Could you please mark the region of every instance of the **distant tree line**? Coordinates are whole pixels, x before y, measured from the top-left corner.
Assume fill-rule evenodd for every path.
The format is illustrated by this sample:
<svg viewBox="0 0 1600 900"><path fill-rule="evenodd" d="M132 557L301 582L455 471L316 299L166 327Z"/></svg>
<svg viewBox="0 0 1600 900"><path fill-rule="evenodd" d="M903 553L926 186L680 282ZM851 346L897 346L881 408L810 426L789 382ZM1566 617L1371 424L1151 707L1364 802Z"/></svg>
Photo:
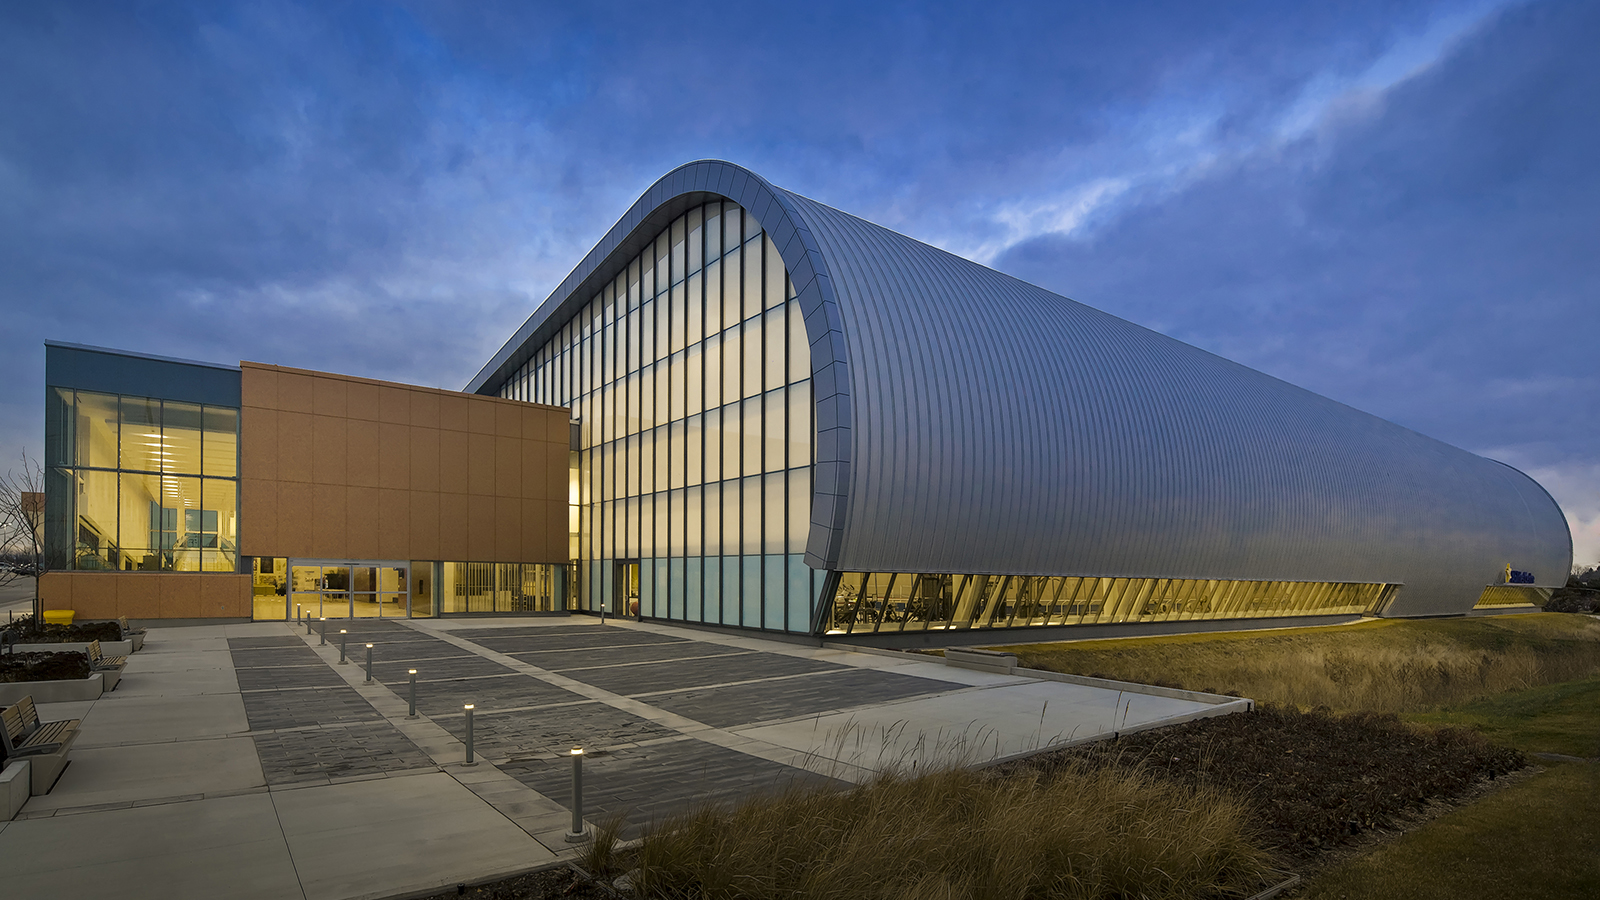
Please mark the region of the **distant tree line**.
<svg viewBox="0 0 1600 900"><path fill-rule="evenodd" d="M1575 565L1565 585L1554 592L1543 609L1554 612L1600 613L1600 565L1591 566Z"/></svg>

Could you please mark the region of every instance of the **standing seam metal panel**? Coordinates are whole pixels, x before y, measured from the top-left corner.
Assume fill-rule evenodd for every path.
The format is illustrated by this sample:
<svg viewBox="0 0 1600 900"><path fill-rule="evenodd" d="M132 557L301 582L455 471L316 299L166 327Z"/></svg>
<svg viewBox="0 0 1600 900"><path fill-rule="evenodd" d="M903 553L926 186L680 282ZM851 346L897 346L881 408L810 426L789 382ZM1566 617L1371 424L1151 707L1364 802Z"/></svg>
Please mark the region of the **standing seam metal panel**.
<svg viewBox="0 0 1600 900"><path fill-rule="evenodd" d="M790 193L828 262L852 362L854 466L837 567L852 571L963 572L1248 580L1405 583L1392 613L1465 612L1506 562L1560 580L1570 563L1570 535L1558 506L1527 486L1532 480L1509 469Z"/></svg>

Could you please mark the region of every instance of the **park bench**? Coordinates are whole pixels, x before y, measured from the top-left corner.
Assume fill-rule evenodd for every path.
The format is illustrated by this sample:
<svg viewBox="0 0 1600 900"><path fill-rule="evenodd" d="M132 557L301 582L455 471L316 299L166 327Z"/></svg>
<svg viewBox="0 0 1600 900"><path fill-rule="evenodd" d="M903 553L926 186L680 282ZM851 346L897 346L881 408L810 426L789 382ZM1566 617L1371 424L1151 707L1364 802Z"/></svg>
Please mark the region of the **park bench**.
<svg viewBox="0 0 1600 900"><path fill-rule="evenodd" d="M86 651L93 671L101 673L106 682L104 689L108 691L114 690L120 679L122 671L127 661L127 656L108 657L104 655L101 649L99 640L94 640L89 643Z"/></svg>
<svg viewBox="0 0 1600 900"><path fill-rule="evenodd" d="M40 720L31 694L0 712L0 749L7 760L26 759L31 765L30 792L37 797L49 791L65 767L70 746L77 736L80 719L64 720L45 723Z"/></svg>
<svg viewBox="0 0 1600 900"><path fill-rule="evenodd" d="M146 628L131 628L127 616L122 616L117 619L122 638L131 642L132 651L137 651L142 648L146 634Z"/></svg>

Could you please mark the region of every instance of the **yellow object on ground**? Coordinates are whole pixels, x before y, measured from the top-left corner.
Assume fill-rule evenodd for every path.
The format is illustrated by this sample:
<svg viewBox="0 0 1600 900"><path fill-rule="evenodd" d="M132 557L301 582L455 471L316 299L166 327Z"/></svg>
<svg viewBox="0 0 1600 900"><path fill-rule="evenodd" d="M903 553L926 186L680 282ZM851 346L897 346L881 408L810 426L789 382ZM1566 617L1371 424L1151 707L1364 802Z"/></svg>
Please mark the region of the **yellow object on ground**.
<svg viewBox="0 0 1600 900"><path fill-rule="evenodd" d="M47 610L43 612L45 624L72 625L75 613L74 610Z"/></svg>

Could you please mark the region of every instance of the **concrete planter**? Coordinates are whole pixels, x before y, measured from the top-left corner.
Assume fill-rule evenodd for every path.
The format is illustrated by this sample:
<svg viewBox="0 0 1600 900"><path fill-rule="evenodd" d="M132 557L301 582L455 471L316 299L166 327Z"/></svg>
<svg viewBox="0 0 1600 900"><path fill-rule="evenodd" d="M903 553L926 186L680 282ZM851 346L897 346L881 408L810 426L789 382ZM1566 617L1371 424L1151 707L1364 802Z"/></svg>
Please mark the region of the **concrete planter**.
<svg viewBox="0 0 1600 900"><path fill-rule="evenodd" d="M945 649L944 660L946 665L1011 675L1019 662L1015 655L992 650L950 647Z"/></svg>
<svg viewBox="0 0 1600 900"><path fill-rule="evenodd" d="M102 673L95 672L86 679L0 683L0 705L10 705L31 694L36 703L68 702L98 699L105 690L105 680Z"/></svg>
<svg viewBox="0 0 1600 900"><path fill-rule="evenodd" d="M49 643L20 643L15 645L17 652L72 652L87 653L88 642L51 642ZM107 656L126 656L135 652L142 641L129 640L116 641L101 641L102 653Z"/></svg>
<svg viewBox="0 0 1600 900"><path fill-rule="evenodd" d="M0 770L0 822L11 821L31 796L31 763L28 758L7 761Z"/></svg>

